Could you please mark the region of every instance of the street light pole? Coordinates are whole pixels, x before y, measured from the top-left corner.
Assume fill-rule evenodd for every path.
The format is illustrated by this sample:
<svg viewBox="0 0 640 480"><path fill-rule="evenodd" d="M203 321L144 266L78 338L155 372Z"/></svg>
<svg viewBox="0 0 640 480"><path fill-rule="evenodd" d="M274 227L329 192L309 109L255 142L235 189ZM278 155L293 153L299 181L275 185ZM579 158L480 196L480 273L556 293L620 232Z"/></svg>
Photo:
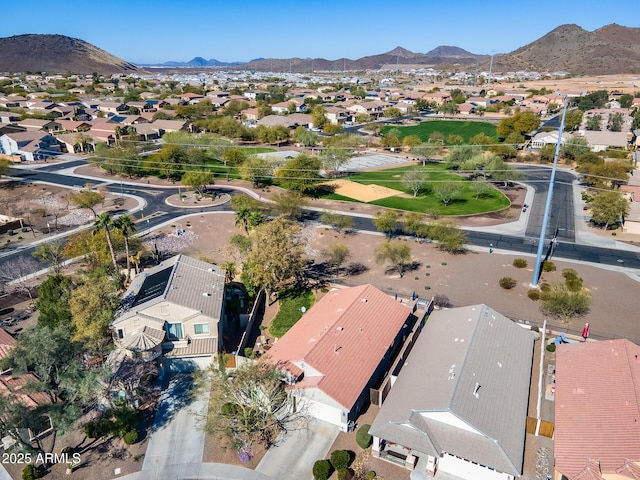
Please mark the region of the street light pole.
<svg viewBox="0 0 640 480"><path fill-rule="evenodd" d="M568 104L568 99L565 99L561 122L559 127L558 136L549 186L541 229L537 251L536 262L533 278L531 285L533 287L537 287L541 273L542 262L541 260L548 223L556 173L559 155L562 142L562 138Z"/></svg>

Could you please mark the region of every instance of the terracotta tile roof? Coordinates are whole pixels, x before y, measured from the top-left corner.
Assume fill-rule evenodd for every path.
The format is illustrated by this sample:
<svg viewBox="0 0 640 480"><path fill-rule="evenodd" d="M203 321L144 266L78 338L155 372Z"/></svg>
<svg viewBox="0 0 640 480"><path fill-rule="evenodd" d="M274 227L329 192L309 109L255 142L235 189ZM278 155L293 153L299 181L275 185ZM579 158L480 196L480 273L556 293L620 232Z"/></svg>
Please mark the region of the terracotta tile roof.
<svg viewBox="0 0 640 480"><path fill-rule="evenodd" d="M0 359L5 357L10 349L14 346L15 340L4 328L0 328Z"/></svg>
<svg viewBox="0 0 640 480"><path fill-rule="evenodd" d="M629 458L636 462L640 457L640 347L625 339L562 345L556 352L555 435L554 453L557 470L571 480L589 477L580 477L591 461L597 461L603 475L612 474L621 469Z"/></svg>
<svg viewBox="0 0 640 480"><path fill-rule="evenodd" d="M353 406L411 313L410 309L371 285L364 285L341 290L336 290L328 293L310 309L303 316L268 352L273 363L290 362L305 372L302 382L293 386L306 388L315 381L312 377L321 377L317 382L318 388L341 405L350 410Z"/></svg>

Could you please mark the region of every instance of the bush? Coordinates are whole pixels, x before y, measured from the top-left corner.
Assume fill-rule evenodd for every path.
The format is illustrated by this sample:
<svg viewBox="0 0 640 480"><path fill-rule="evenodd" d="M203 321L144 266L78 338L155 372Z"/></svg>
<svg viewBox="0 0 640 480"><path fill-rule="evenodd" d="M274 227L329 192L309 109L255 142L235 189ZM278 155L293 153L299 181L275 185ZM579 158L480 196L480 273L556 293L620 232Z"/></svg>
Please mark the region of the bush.
<svg viewBox="0 0 640 480"><path fill-rule="evenodd" d="M370 426L369 424L365 424L358 429L356 433L356 441L359 446L364 449L368 448L372 441L372 437L369 433Z"/></svg>
<svg viewBox="0 0 640 480"><path fill-rule="evenodd" d="M137 430L130 430L125 433L123 438L125 443L125 444L130 445L136 443L138 439L138 434Z"/></svg>
<svg viewBox="0 0 640 480"><path fill-rule="evenodd" d="M326 480L329 478L331 471L331 466L328 460L319 460L314 463L313 470L313 474L314 480Z"/></svg>
<svg viewBox="0 0 640 480"><path fill-rule="evenodd" d="M556 347L554 343L553 343L546 345L546 350L549 352L555 352L556 348Z"/></svg>
<svg viewBox="0 0 640 480"><path fill-rule="evenodd" d="M546 272L551 272L556 271L556 266L553 262L549 261L544 261L543 264L543 271Z"/></svg>
<svg viewBox="0 0 640 480"><path fill-rule="evenodd" d="M40 478L40 473L39 468L32 464L28 464L22 471L22 472L21 476L22 480L34 480Z"/></svg>
<svg viewBox="0 0 640 480"><path fill-rule="evenodd" d="M567 280L571 278L578 278L578 274L577 271L571 268L567 268L562 270L562 276Z"/></svg>
<svg viewBox="0 0 640 480"><path fill-rule="evenodd" d="M102 437L104 434L101 428L100 422L92 420L84 424L84 432L87 437L91 439L96 439Z"/></svg>
<svg viewBox="0 0 640 480"><path fill-rule="evenodd" d="M231 402L227 402L222 405L221 410L221 414L225 417L230 418L236 416L238 410L237 405Z"/></svg>
<svg viewBox="0 0 640 480"><path fill-rule="evenodd" d="M541 292L537 289L529 289L527 293L528 298L534 301L536 301L540 299Z"/></svg>
<svg viewBox="0 0 640 480"><path fill-rule="evenodd" d="M350 470L346 468L344 469L338 470L338 480L349 480L351 477L351 472L349 471Z"/></svg>
<svg viewBox="0 0 640 480"><path fill-rule="evenodd" d="M517 281L511 277L502 277L499 281L499 285L504 289L510 289L514 288L517 284Z"/></svg>
<svg viewBox="0 0 640 480"><path fill-rule="evenodd" d="M583 282L582 278L571 278L571 277L566 279L565 283L568 289L573 292L577 292L581 290L583 287Z"/></svg>
<svg viewBox="0 0 640 480"><path fill-rule="evenodd" d="M14 230L10 229L5 232L10 236L14 235L15 234Z"/></svg>
<svg viewBox="0 0 640 480"><path fill-rule="evenodd" d="M22 226L21 231L24 233L28 232L28 228L27 227L23 227Z"/></svg>
<svg viewBox="0 0 640 480"><path fill-rule="evenodd" d="M372 480L375 479L376 475L376 472L372 470L369 470L366 475L368 480Z"/></svg>
<svg viewBox="0 0 640 480"><path fill-rule="evenodd" d="M539 285L541 293L542 292L544 292L550 289L550 284L545 282L544 282Z"/></svg>
<svg viewBox="0 0 640 480"><path fill-rule="evenodd" d="M516 259L514 259L513 264L514 267L519 268L525 268L529 265L528 264L526 259L518 258Z"/></svg>
<svg viewBox="0 0 640 480"><path fill-rule="evenodd" d="M331 453L330 460L333 467L338 471L343 470L348 468L350 461L350 456L348 452L344 450L336 450Z"/></svg>

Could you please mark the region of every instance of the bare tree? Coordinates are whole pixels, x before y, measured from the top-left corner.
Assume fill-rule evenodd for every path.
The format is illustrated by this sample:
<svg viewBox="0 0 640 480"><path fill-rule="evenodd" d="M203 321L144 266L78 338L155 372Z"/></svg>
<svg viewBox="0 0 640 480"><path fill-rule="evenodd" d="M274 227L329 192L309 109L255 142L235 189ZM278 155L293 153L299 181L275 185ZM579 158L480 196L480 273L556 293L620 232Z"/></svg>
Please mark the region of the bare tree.
<svg viewBox="0 0 640 480"><path fill-rule="evenodd" d="M0 270L0 283L5 287L13 287L16 293L26 293L32 301L33 299L33 292L36 288L30 284L33 273L39 270L39 263L35 260L28 257L17 257L5 262Z"/></svg>
<svg viewBox="0 0 640 480"><path fill-rule="evenodd" d="M413 194L414 199L418 194L424 187L428 180L428 172L424 170L420 169L415 169L413 170L409 170L404 173L402 177L402 185L406 188L410 189Z"/></svg>

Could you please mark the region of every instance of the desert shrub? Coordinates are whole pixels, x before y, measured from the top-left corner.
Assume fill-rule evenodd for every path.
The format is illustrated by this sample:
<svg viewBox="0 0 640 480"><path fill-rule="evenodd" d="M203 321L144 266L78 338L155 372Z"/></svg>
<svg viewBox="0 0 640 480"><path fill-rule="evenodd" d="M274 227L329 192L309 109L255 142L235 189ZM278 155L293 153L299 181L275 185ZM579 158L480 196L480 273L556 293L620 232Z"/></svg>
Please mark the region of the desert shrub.
<svg viewBox="0 0 640 480"><path fill-rule="evenodd" d="M349 465L350 461L350 456L348 452L344 450L336 450L331 453L330 460L333 467L338 471L347 469Z"/></svg>
<svg viewBox="0 0 640 480"><path fill-rule="evenodd" d="M40 477L40 472L38 468L33 464L28 464L22 471L22 472L21 476L22 480L32 480L39 479Z"/></svg>
<svg viewBox="0 0 640 480"><path fill-rule="evenodd" d="M237 413L237 409L238 411L236 404L229 402L222 404L221 411L222 415L229 418L235 416Z"/></svg>
<svg viewBox="0 0 640 480"><path fill-rule="evenodd" d="M244 356L247 358L252 359L256 358L256 355L253 348L251 347L245 347L244 352Z"/></svg>
<svg viewBox="0 0 640 480"><path fill-rule="evenodd" d="M345 468L337 471L338 475L338 480L350 480L352 477L351 471L349 469Z"/></svg>
<svg viewBox="0 0 640 480"><path fill-rule="evenodd" d="M527 293L528 298L534 301L536 301L540 299L540 290L536 289L529 289Z"/></svg>
<svg viewBox="0 0 640 480"><path fill-rule="evenodd" d="M366 424L360 427L356 433L356 441L359 446L364 449L368 448L372 441L372 437L369 433L370 425Z"/></svg>
<svg viewBox="0 0 640 480"><path fill-rule="evenodd" d="M519 268L525 268L529 265L528 264L526 259L518 258L516 259L514 259L513 264L514 267Z"/></svg>
<svg viewBox="0 0 640 480"><path fill-rule="evenodd" d="M125 444L130 445L136 443L138 439L138 434L137 430L128 430L123 437Z"/></svg>
<svg viewBox="0 0 640 480"><path fill-rule="evenodd" d="M544 282L539 285L541 292L543 292L549 290L551 284Z"/></svg>
<svg viewBox="0 0 640 480"><path fill-rule="evenodd" d="M565 280L565 283L568 289L573 292L577 292L581 290L583 287L583 282L582 278L578 277L576 278L570 277Z"/></svg>
<svg viewBox="0 0 640 480"><path fill-rule="evenodd" d="M578 274L577 271L571 268L567 268L562 270L562 275L565 279L566 280L572 278L578 278Z"/></svg>
<svg viewBox="0 0 640 480"><path fill-rule="evenodd" d="M499 285L504 289L510 289L514 288L517 284L517 281L511 277L502 277L499 281Z"/></svg>
<svg viewBox="0 0 640 480"><path fill-rule="evenodd" d="M546 272L551 272L556 271L556 266L553 262L549 261L544 261L543 264L543 271Z"/></svg>
<svg viewBox="0 0 640 480"><path fill-rule="evenodd" d="M376 475L376 472L372 470L369 470L366 475L368 480L372 480L375 479Z"/></svg>
<svg viewBox="0 0 640 480"><path fill-rule="evenodd" d="M556 349L556 347L554 343L553 343L546 345L546 350L553 353Z"/></svg>
<svg viewBox="0 0 640 480"><path fill-rule="evenodd" d="M11 236L15 234L14 230L10 229L6 231L6 233Z"/></svg>
<svg viewBox="0 0 640 480"><path fill-rule="evenodd" d="M329 478L331 471L331 465L328 460L319 460L314 463L313 470L313 474L314 480L326 480Z"/></svg>

